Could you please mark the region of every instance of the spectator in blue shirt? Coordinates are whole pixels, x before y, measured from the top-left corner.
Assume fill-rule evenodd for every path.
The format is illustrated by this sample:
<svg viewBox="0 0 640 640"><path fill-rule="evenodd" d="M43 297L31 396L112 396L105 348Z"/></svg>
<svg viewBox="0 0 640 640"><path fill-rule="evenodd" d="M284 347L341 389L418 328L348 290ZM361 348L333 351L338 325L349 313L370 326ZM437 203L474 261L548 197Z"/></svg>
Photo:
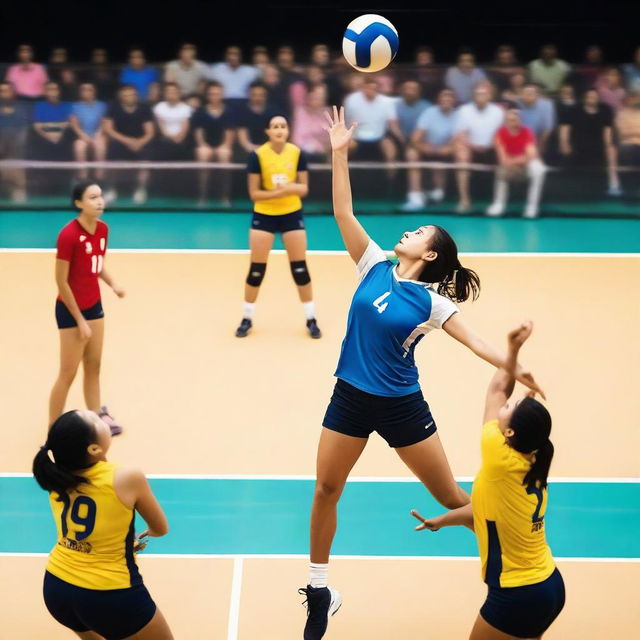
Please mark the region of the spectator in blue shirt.
<svg viewBox="0 0 640 640"><path fill-rule="evenodd" d="M102 130L102 120L106 112L106 103L97 100L97 90L95 84L86 82L79 86L79 100L72 105L70 121L71 130L75 133L76 137L73 143L73 152L75 161L85 163L88 159L90 154L95 161L104 161L106 157L107 140ZM88 178L88 169L84 168L79 169L78 178L83 181ZM95 179L101 181L104 177L104 168L98 168L95 172Z"/></svg>
<svg viewBox="0 0 640 640"><path fill-rule="evenodd" d="M420 116L411 137L411 145L406 154L407 161L416 162L422 159L440 162L452 162L454 157L454 147L453 140L457 117L455 93L449 89L444 89L439 92L436 105L428 107ZM408 190L407 201L402 209L411 211L423 208L427 202L427 198L422 190L421 169L408 169ZM432 176L433 188L427 195L430 200L436 203L443 201L446 182L446 169L432 169Z"/></svg>
<svg viewBox="0 0 640 640"><path fill-rule="evenodd" d="M529 83L524 86L516 103L520 113L521 122L525 126L530 128L536 136L538 151L542 157L548 147L548 141L551 134L556 125L556 116L553 102L549 99L542 96L537 85Z"/></svg>
<svg viewBox="0 0 640 640"><path fill-rule="evenodd" d="M407 145L415 129L419 118L422 114L431 104L428 100L420 98L421 88L418 82L414 80L406 80L400 87L400 96L395 104L396 110L396 119L399 131L394 133L403 146ZM396 128L392 124L392 131Z"/></svg>
<svg viewBox="0 0 640 640"><path fill-rule="evenodd" d="M640 93L640 47L637 47L634 53L634 59L632 63L624 65L623 70L626 88L629 93Z"/></svg>
<svg viewBox="0 0 640 640"><path fill-rule="evenodd" d="M153 102L157 100L159 96L159 87L160 77L158 72L154 67L147 66L144 52L140 49L132 49L129 53L129 64L122 71L119 78L120 85L129 85L135 87L141 100Z"/></svg>
<svg viewBox="0 0 640 640"><path fill-rule="evenodd" d="M8 160L23 159L26 143L26 139L31 121L30 109L24 104L16 99L15 90L10 82L0 82L0 160L10 159ZM26 199L26 173L24 168L0 169L0 182L10 187L11 201L15 203L24 203Z"/></svg>
<svg viewBox="0 0 640 640"><path fill-rule="evenodd" d="M227 104L233 111L238 112L247 104L250 86L259 78L259 70L251 65L242 64L242 52L239 46L228 46L225 51L225 61L211 65L210 79L222 85Z"/></svg>
<svg viewBox="0 0 640 640"><path fill-rule="evenodd" d="M68 134L69 122L71 114L71 105L60 100L61 93L60 86L55 82L48 82L45 86L45 100L37 102L34 107L33 118L33 153L36 158L46 160L68 160L69 154L70 138Z"/></svg>
<svg viewBox="0 0 640 640"><path fill-rule="evenodd" d="M479 83L487 80L486 74L480 69L476 67L475 56L470 50L464 49L459 53L456 66L449 67L445 75L445 85L454 92L458 103L465 103L471 101L474 89Z"/></svg>

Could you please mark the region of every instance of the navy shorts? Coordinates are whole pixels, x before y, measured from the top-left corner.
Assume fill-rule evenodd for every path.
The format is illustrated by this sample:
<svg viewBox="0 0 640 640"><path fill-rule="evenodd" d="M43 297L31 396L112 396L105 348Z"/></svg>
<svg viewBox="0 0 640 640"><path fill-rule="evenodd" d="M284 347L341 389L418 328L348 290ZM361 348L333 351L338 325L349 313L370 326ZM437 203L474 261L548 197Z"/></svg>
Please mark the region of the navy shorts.
<svg viewBox="0 0 640 640"><path fill-rule="evenodd" d="M301 210L292 213L281 215L267 215L258 213L254 213L252 219L251 228L257 230L269 232L273 234L305 229L305 224L303 219Z"/></svg>
<svg viewBox="0 0 640 640"><path fill-rule="evenodd" d="M94 631L108 640L121 640L137 633L149 623L155 614L156 606L144 584L125 589L101 591L81 588L63 581L49 572L45 572L43 591L45 603L51 615L61 624L74 631Z"/></svg>
<svg viewBox="0 0 640 640"><path fill-rule="evenodd" d="M56 300L55 314L58 328L61 329L76 327L77 325L76 321L66 306L61 300ZM99 319L104 317L104 313L101 301L99 301L94 305L87 309L81 310L83 317L87 320L92 320Z"/></svg>
<svg viewBox="0 0 640 640"><path fill-rule="evenodd" d="M565 589L563 579L557 567L549 578L539 583L518 587L505 588L497 587L489 587L488 596L480 611L482 618L492 626L504 633L520 638L537 638L545 632L561 612L565 603Z"/></svg>
<svg viewBox="0 0 640 640"><path fill-rule="evenodd" d="M398 397L386 397L369 394L338 378L322 424L329 429L349 436L367 438L374 431L383 437L391 448L410 446L426 439L435 433L437 429L434 419L421 391Z"/></svg>

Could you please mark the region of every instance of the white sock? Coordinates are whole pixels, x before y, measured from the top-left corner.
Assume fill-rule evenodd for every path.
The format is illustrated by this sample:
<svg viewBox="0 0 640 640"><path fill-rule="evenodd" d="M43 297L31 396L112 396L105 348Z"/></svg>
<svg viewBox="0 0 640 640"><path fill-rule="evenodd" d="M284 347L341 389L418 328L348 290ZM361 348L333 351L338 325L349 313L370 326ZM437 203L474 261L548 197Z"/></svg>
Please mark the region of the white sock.
<svg viewBox="0 0 640 640"><path fill-rule="evenodd" d="M257 303L244 302L243 318L247 319L252 320L254 315L256 304Z"/></svg>
<svg viewBox="0 0 640 640"><path fill-rule="evenodd" d="M303 308L305 316L307 320L315 319L316 315L315 304L313 301L303 303Z"/></svg>
<svg viewBox="0 0 640 640"><path fill-rule="evenodd" d="M328 583L328 563L324 564L318 563L310 563L309 568L309 585L315 588L327 587Z"/></svg>

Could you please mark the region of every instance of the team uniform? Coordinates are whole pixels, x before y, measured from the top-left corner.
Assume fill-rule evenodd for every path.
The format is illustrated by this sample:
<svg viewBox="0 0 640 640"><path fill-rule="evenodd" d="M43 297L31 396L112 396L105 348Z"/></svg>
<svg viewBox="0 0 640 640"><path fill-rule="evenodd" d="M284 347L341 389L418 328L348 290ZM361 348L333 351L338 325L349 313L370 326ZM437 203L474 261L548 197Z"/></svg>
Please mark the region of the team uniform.
<svg viewBox="0 0 640 640"><path fill-rule="evenodd" d="M278 153L274 151L269 143L265 143L250 154L246 171L250 174L257 174L261 176L261 188L268 191L276 189L286 184L295 182L299 172L308 171L306 154L295 145L287 142L282 151ZM299 195L289 195L284 197L265 200L255 202L252 223L253 229L274 233L285 233L289 231L306 229L302 215L302 201Z"/></svg>
<svg viewBox="0 0 640 640"><path fill-rule="evenodd" d="M77 303L85 319L92 320L104 317L98 279L102 269L108 241L108 226L99 219L94 234L89 233L80 223L78 219L74 219L61 230L57 242L57 259L69 262L68 282ZM56 318L59 329L70 328L78 325L59 295L56 302Z"/></svg>
<svg viewBox="0 0 640 640"><path fill-rule="evenodd" d="M437 427L420 389L414 354L416 345L428 332L441 327L458 309L452 301L438 294L429 284L401 278L397 273L397 268L374 241L370 240L366 250L356 267L359 281L349 312L347 329L335 375L338 379L323 421L324 427L347 435L366 438L374 431L378 432L391 447L404 447L420 442L435 433Z"/></svg>
<svg viewBox="0 0 640 640"><path fill-rule="evenodd" d="M561 575L556 567L545 536L544 521L548 498L546 489L528 489L522 482L532 463L522 454L507 445L495 419L484 425L482 435L482 466L473 484L472 503L475 531L478 541L483 578L488 586L488 596L481 610L482 617L491 625L504 633L523 638L538 637L548 628L562 610L565 600L564 584Z"/></svg>
<svg viewBox="0 0 640 640"><path fill-rule="evenodd" d="M58 622L75 631L93 630L109 640L120 640L136 633L150 622L156 612L156 606L144 585L134 558L134 529L135 511L122 503L114 491L114 476L117 466L109 462L101 461L80 472L89 482L61 495L50 492L50 502L58 536L57 542L50 554L44 580L44 599L49 612Z"/></svg>

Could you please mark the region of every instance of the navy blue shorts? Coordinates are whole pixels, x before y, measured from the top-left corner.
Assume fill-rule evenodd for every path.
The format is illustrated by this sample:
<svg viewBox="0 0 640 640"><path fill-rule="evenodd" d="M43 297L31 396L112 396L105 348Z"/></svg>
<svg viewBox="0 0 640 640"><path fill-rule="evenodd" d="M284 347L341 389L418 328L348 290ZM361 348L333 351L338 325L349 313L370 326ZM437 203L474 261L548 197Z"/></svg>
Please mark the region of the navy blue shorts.
<svg viewBox="0 0 640 640"><path fill-rule="evenodd" d="M269 232L273 234L305 229L305 224L302 215L302 210L291 213L282 215L268 215L257 213L253 213L251 228L257 230Z"/></svg>
<svg viewBox="0 0 640 640"><path fill-rule="evenodd" d="M383 437L391 448L410 446L426 439L435 433L437 429L434 419L421 391L398 397L386 397L369 394L338 378L322 424L329 429L349 436L367 438L374 431Z"/></svg>
<svg viewBox="0 0 640 640"><path fill-rule="evenodd" d="M565 603L565 589L563 579L557 567L549 578L539 583L518 587L505 588L497 587L489 587L488 596L480 611L482 618L492 626L504 633L520 638L537 638L545 632L561 612Z"/></svg>
<svg viewBox="0 0 640 640"><path fill-rule="evenodd" d="M58 328L61 329L76 327L77 325L76 321L66 306L61 300L56 300L55 314ZM99 301L94 305L87 309L81 310L83 317L87 320L92 320L99 319L104 317L104 313L101 301Z"/></svg>
<svg viewBox="0 0 640 640"><path fill-rule="evenodd" d="M137 633L149 623L155 614L156 606L145 586L141 584L130 588L104 591L81 588L70 584L58 578L49 572L45 572L43 591L45 603L51 615L61 624L74 631L94 631L108 640L121 640Z"/></svg>

